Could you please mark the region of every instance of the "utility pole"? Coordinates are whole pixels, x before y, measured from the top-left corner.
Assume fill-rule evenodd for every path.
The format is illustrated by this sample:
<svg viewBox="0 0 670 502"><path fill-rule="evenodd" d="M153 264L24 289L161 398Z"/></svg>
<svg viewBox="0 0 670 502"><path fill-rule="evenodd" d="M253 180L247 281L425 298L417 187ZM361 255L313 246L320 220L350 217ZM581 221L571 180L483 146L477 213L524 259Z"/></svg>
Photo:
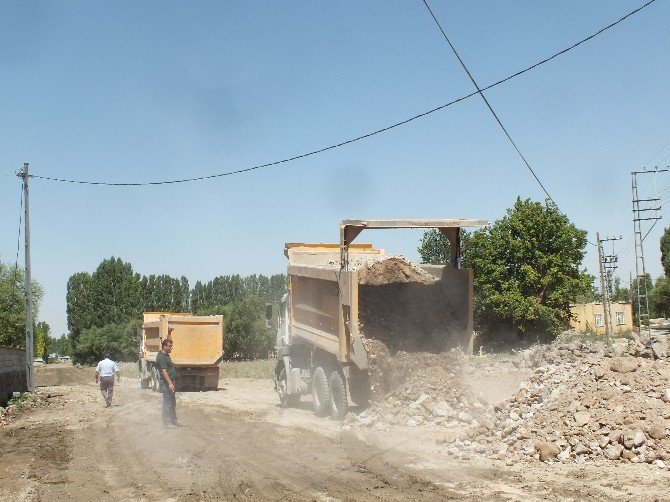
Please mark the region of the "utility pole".
<svg viewBox="0 0 670 502"><path fill-rule="evenodd" d="M29 177L28 172L29 164L24 162L22 171L16 174L23 179L24 201L25 217L24 215L25 227L24 235L25 237L25 279L26 301L26 372L27 388L29 392L35 393L34 371L33 328L32 303L31 270L30 259L30 233L29 210L29 184L28 186Z"/></svg>
<svg viewBox="0 0 670 502"><path fill-rule="evenodd" d="M607 345L611 348L611 326L609 317L609 300L608 289L606 282L604 260L602 248L602 242L599 237L599 233L596 234L598 251L600 276L602 300L604 315L604 322L606 331Z"/></svg>
<svg viewBox="0 0 670 502"><path fill-rule="evenodd" d="M608 255L603 255L603 264L605 271L607 295L608 324L610 335L613 335L613 320L611 314L611 303L614 291L613 292L614 273L617 268L618 257L614 252L614 244L612 244L612 254ZM622 236L614 237L608 236L600 241L600 243L617 241L622 239Z"/></svg>
<svg viewBox="0 0 670 502"><path fill-rule="evenodd" d="M653 202L659 202L660 198L640 199L638 195L637 175L654 173L667 172L669 169L659 169L657 167L653 170L647 170L631 172L632 178L632 191L634 234L635 238L636 268L636 272L637 282L636 286L638 303L637 309L638 315L638 324L641 337L642 333L642 327L646 322L647 330L647 336L651 337L647 281L646 271L644 262L643 241L655 225L657 221L661 219L660 210L660 202L658 207L640 207L641 202L648 206ZM644 236L642 234L641 221L654 221L651 227ZM646 217L648 211L651 211L652 216Z"/></svg>

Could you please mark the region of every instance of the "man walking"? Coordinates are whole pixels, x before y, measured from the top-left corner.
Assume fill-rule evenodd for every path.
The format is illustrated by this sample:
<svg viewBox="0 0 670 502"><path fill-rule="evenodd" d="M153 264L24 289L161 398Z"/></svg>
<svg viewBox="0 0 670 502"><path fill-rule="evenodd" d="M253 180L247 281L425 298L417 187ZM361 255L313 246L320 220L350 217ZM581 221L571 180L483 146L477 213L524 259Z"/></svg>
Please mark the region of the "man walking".
<svg viewBox="0 0 670 502"><path fill-rule="evenodd" d="M120 376L118 366L115 362L110 359L108 355L105 355L104 359L99 362L96 368L95 375L95 380L97 384L99 382L101 394L105 401L106 407L110 407L112 404L114 381L114 375L117 374L117 381L120 381Z"/></svg>
<svg viewBox="0 0 670 502"><path fill-rule="evenodd" d="M160 390L163 394L163 402L162 415L163 425L167 427L178 427L176 416L175 379L176 374L174 365L169 355L172 350L173 342L171 339L167 338L162 341L162 350L157 353L156 360L160 375Z"/></svg>

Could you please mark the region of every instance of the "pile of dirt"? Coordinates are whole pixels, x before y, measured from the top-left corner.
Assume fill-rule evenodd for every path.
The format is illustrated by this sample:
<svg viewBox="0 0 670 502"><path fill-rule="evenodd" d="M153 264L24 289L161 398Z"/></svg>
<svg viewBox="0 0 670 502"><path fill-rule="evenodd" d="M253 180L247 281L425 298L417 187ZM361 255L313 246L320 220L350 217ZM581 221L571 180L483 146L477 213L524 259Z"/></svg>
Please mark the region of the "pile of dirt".
<svg viewBox="0 0 670 502"><path fill-rule="evenodd" d="M361 264L358 275L360 284L373 286L386 285L394 283L409 283L432 284L436 282L435 278L420 268L412 264L401 256L391 256L372 262L368 262Z"/></svg>
<svg viewBox="0 0 670 502"><path fill-rule="evenodd" d="M628 461L636 463L653 463L662 468L670 468L670 363L668 358L668 337L643 343L633 340L617 344L612 351L602 343L586 343L578 342L537 347L524 353L519 359L534 368L534 374L515 395L496 406L487 427L473 423L464 442L461 437L448 446L461 451L478 452L512 463L528 460L586 463L597 461Z"/></svg>
<svg viewBox="0 0 670 502"><path fill-rule="evenodd" d="M392 257L363 266L359 271L359 330L365 340L378 340L386 346L392 356L401 351L437 353L443 352L455 346L456 342L450 335L454 330L454 310L442 285L438 279L401 257Z"/></svg>
<svg viewBox="0 0 670 502"><path fill-rule="evenodd" d="M491 413L482 397L476 394L463 380L462 374L464 362L466 357L460 349L454 349L437 354L422 352L399 352L391 357L387 352L379 362L379 354L384 352L381 346L371 357L370 362L374 400L372 406L351 420L359 427L374 427L378 429L384 429L386 425L398 425L454 428L479 424L479 420L486 421L485 417ZM388 392L380 392L375 387L383 378L384 391L392 385L392 390ZM382 371L377 373L381 366Z"/></svg>

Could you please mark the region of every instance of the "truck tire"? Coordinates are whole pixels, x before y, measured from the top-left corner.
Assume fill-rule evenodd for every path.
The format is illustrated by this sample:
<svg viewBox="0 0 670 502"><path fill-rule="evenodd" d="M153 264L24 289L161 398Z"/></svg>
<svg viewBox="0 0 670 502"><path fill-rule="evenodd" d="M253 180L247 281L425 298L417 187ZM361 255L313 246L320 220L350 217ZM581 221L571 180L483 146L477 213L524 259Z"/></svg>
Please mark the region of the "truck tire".
<svg viewBox="0 0 670 502"><path fill-rule="evenodd" d="M315 412L317 416L325 416L329 414L331 410L331 392L326 371L321 367L319 366L314 369L312 380L312 393L314 413Z"/></svg>
<svg viewBox="0 0 670 502"><path fill-rule="evenodd" d="M285 367L283 367L279 374L277 384L277 391L279 395L281 407L285 408L292 407L296 407L300 400L300 394L289 394L288 391L287 373Z"/></svg>
<svg viewBox="0 0 670 502"><path fill-rule="evenodd" d="M333 370L330 376L329 383L332 396L331 401L331 419L340 421L344 419L348 411L347 390L344 376L340 370Z"/></svg>

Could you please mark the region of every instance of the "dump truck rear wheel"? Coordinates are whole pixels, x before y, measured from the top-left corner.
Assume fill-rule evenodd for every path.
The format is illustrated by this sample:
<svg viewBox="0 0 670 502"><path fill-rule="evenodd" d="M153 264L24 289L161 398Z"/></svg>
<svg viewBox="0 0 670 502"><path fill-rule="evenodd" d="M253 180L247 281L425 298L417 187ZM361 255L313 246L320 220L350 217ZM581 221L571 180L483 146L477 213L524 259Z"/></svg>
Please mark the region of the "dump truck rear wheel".
<svg viewBox="0 0 670 502"><path fill-rule="evenodd" d="M343 420L348 412L348 408L347 393L344 375L339 370L335 370L331 373L329 381L332 397L331 414L331 418L335 420Z"/></svg>
<svg viewBox="0 0 670 502"><path fill-rule="evenodd" d="M329 414L331 410L331 390L329 384L327 374L321 366L315 368L312 379L312 388L313 406L315 413L319 416L325 416Z"/></svg>
<svg viewBox="0 0 670 502"><path fill-rule="evenodd" d="M300 394L289 394L288 391L287 373L285 368L282 368L278 378L277 385L277 391L279 395L280 401L281 406L286 408L289 407L293 407L297 406L300 400Z"/></svg>

